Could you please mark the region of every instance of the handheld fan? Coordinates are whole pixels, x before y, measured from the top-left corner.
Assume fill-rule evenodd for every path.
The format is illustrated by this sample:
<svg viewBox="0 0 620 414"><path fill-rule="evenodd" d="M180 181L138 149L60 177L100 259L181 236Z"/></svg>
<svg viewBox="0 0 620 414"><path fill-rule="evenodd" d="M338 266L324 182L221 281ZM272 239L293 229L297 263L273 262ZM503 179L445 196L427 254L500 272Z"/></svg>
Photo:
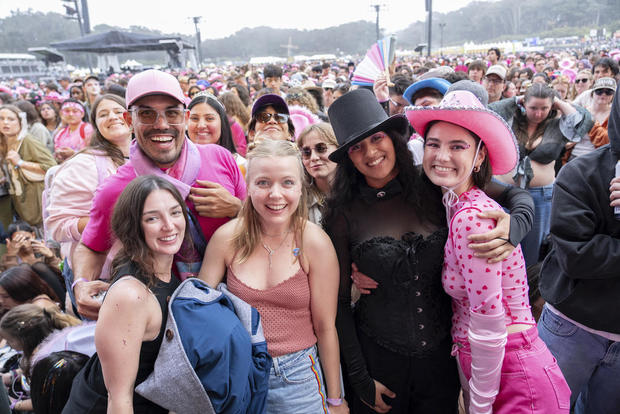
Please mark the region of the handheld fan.
<svg viewBox="0 0 620 414"><path fill-rule="evenodd" d="M393 36L389 36L378 41L368 50L365 57L356 67L352 80L352 84L357 85L372 86L379 75L385 73L389 86L392 86L390 81L389 68L394 59L396 38Z"/></svg>

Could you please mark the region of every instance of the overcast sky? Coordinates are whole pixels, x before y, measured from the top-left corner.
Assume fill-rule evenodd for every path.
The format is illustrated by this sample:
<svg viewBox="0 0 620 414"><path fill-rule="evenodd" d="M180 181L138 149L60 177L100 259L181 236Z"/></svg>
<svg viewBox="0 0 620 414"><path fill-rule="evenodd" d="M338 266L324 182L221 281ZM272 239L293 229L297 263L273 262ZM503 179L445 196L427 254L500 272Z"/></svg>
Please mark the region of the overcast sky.
<svg viewBox="0 0 620 414"><path fill-rule="evenodd" d="M376 13L371 4L383 4L380 14L380 27L390 33L403 29L413 22L426 19L425 0L314 0L306 1L292 0L284 1L276 0L265 2L253 0L103 0L88 0L92 27L103 23L126 28L132 25L143 26L169 33L195 34L192 16L202 16L202 21L199 25L203 39L226 37L245 27L267 26L281 28L315 29L328 27L359 20L375 21ZM11 10L26 10L30 8L36 11L65 13L61 0L0 0L0 17L8 16ZM449 12L465 6L473 0L433 0L433 9L437 12ZM68 20L67 24L74 23Z"/></svg>

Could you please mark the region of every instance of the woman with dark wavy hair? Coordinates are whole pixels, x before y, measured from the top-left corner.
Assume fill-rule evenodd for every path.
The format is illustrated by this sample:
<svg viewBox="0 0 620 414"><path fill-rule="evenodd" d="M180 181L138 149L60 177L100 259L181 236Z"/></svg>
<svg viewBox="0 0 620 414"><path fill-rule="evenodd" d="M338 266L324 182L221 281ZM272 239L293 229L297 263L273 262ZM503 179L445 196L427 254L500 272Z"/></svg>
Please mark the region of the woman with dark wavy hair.
<svg viewBox="0 0 620 414"><path fill-rule="evenodd" d="M95 334L96 353L89 361L74 384L65 412L96 413L105 412L164 413L168 411L135 393L134 388L148 377L153 370L163 337L168 312L167 301L179 284L179 280L171 272L174 255L178 253L185 241L189 247L188 215L185 203L177 189L165 179L151 175L135 178L121 194L115 206L111 221L112 230L123 247L115 257L112 264L112 280L100 309Z"/></svg>
<svg viewBox="0 0 620 414"><path fill-rule="evenodd" d="M440 281L444 258L443 251L447 236L441 191L419 172L406 145L410 129L407 119L401 114L388 117L372 93L368 90L358 89L342 96L330 106L329 115L339 146L328 158L338 164L323 223L336 248L340 269L340 285L336 325L341 343L341 356L345 378L350 388L347 398L355 413L394 413L429 412L456 413L459 384L456 366L451 354L452 342L450 336L451 314L450 299L444 292ZM505 258L513 249L506 226L500 225L479 239L489 242L479 244L481 256L493 261ZM363 296L351 307L351 278L358 270L375 280L372 294ZM497 214L498 223L507 221Z"/></svg>

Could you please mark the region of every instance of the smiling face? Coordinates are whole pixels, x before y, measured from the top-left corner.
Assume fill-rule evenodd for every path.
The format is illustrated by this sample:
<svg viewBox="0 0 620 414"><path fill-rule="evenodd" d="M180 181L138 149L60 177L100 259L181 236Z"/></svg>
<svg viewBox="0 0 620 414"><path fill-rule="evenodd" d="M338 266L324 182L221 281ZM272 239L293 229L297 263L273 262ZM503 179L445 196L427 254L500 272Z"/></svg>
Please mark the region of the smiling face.
<svg viewBox="0 0 620 414"><path fill-rule="evenodd" d="M0 112L0 132L6 137L16 137L21 130L21 126L19 118L14 112L8 109L2 109Z"/></svg>
<svg viewBox="0 0 620 414"><path fill-rule="evenodd" d="M216 110L206 103L199 103L192 107L189 113L188 124L188 134L190 139L197 144L217 144L221 135L221 121L219 115Z"/></svg>
<svg viewBox="0 0 620 414"><path fill-rule="evenodd" d="M144 235L144 241L151 250L155 258L162 257L168 257L177 253L181 247L184 237L186 224L182 208L177 201L169 191L161 189L157 189L150 193L146 199L144 205L141 224Z"/></svg>
<svg viewBox="0 0 620 414"><path fill-rule="evenodd" d="M98 130L105 139L116 145L120 145L130 138L130 130L124 118L125 108L116 102L108 99L103 99L96 108L96 125Z"/></svg>
<svg viewBox="0 0 620 414"><path fill-rule="evenodd" d="M152 109L158 112L157 118L154 124L144 124L139 120L136 111L126 112L124 116L129 126L132 126L138 143L143 152L160 168L168 168L174 164L178 158L181 152L185 138L184 134L185 120L183 116L180 124L172 125L167 122L164 113L167 109L183 110L181 103L173 98L165 95L152 95L141 98L133 104L132 110L145 109Z"/></svg>
<svg viewBox="0 0 620 414"><path fill-rule="evenodd" d="M440 121L433 125L427 132L425 141L423 163L423 167L427 176L434 184L442 187L451 188L459 195L473 186L472 166L480 166L484 160L486 152L485 148L481 149L474 162L477 146L476 141L469 131L459 126L446 122Z"/></svg>
<svg viewBox="0 0 620 414"><path fill-rule="evenodd" d="M326 142L318 132L314 131L304 135L303 146L301 147L302 155L302 161L305 168L309 175L318 180L330 178L333 174L337 166L337 164L329 160L328 156L338 147L334 145ZM325 152L321 152L324 148Z"/></svg>
<svg viewBox="0 0 620 414"><path fill-rule="evenodd" d="M396 166L396 157L393 143L391 138L385 132L380 131L361 141L348 148L348 156L356 168L365 178L368 185L373 188L382 188L398 174L398 170Z"/></svg>
<svg viewBox="0 0 620 414"><path fill-rule="evenodd" d="M298 159L292 156L272 157L253 158L248 166L248 195L254 208L260 217L261 224L279 226L288 225L299 204L302 192L302 177Z"/></svg>
<svg viewBox="0 0 620 414"><path fill-rule="evenodd" d="M280 123L275 119L277 118L273 116L266 122L261 122L257 113L257 121L254 128L254 135L259 135L263 138L267 138L275 140L290 140L290 136L287 122ZM259 112L261 113L268 113L273 115L277 113L276 108L269 106Z"/></svg>
<svg viewBox="0 0 620 414"><path fill-rule="evenodd" d="M523 104L526 110L526 116L529 123L538 124L542 122L546 119L550 112L552 107L552 102L551 98L542 98L532 97Z"/></svg>

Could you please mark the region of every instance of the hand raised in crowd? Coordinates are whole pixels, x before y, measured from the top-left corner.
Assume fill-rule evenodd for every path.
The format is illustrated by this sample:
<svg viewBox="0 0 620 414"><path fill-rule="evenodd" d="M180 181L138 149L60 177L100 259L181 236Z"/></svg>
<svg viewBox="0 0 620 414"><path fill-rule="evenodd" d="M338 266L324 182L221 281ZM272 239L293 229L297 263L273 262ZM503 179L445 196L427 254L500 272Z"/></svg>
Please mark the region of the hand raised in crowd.
<svg viewBox="0 0 620 414"><path fill-rule="evenodd" d="M52 258L54 255L53 251L41 240L32 240L31 243L32 248L35 254L37 254L37 253L46 258Z"/></svg>
<svg viewBox="0 0 620 414"><path fill-rule="evenodd" d="M375 385L375 403L374 407L362 400L365 404L372 408L375 411L379 413L386 413L390 411L392 407L383 401L383 394L390 398L395 398L396 394L389 389L384 385L377 380L373 380Z"/></svg>
<svg viewBox="0 0 620 414"><path fill-rule="evenodd" d="M389 90L385 73L378 74L378 76L373 85L373 91L376 97L379 102L386 102L389 98Z"/></svg>
<svg viewBox="0 0 620 414"><path fill-rule="evenodd" d="M14 236L14 240L6 239L7 252L6 254L10 256L16 256L21 248L27 246L30 242L30 237L18 234Z"/></svg>
<svg viewBox="0 0 620 414"><path fill-rule="evenodd" d="M189 200L194 204L196 210L200 216L214 218L235 217L241 208L241 200L232 195L229 191L219 184L204 180L197 180L196 184L202 187L192 187L190 190Z"/></svg>
<svg viewBox="0 0 620 414"><path fill-rule="evenodd" d="M468 246L475 251L475 256L481 258L486 258L488 263L495 263L503 261L512 253L515 248L509 241L510 221L510 215L501 210L495 210L478 213L477 218L496 220L496 224L495 228L487 232L479 234L472 234L467 237L472 242Z"/></svg>
<svg viewBox="0 0 620 414"><path fill-rule="evenodd" d="M101 302L94 298L92 298L103 291L107 291L109 287L109 283L99 280L86 282L86 281L77 283L74 287L74 291L78 313L85 318L92 320L97 320L99 310L101 306Z"/></svg>

